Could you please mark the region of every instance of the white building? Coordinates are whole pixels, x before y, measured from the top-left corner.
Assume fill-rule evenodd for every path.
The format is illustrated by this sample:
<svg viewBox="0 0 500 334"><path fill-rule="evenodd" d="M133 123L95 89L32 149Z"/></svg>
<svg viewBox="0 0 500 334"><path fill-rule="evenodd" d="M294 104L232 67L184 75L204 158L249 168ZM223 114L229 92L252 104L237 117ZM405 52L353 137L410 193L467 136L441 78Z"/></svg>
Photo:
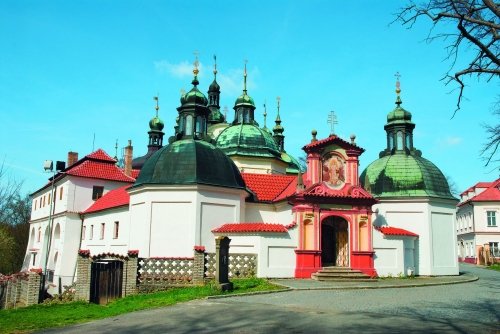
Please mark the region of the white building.
<svg viewBox="0 0 500 334"><path fill-rule="evenodd" d="M131 142L126 149L125 168L118 167L115 160L100 149L79 160L72 154L65 169L57 173L52 181L33 194L33 209L25 268L42 268L50 273L51 292L57 291L57 287L71 283L75 276L77 252L88 249L91 255L105 254L125 256L129 250L137 250L140 257L191 257L195 248L202 247L208 252L215 252L214 237L221 235L230 235L232 252L257 254L257 275L263 277L285 277L308 278L324 266L336 265L358 270L368 275L393 275L413 273L419 275L458 275L454 220L456 200L450 195L447 183L441 172L413 148L411 115L399 106L387 117L388 149L362 175L362 189L358 173L359 157L365 151L356 145L354 135L349 143L335 135L317 141L315 130L311 142L302 147L307 154L307 171L302 175L298 161L286 153L279 109L272 131L259 125L254 119L255 105L245 88L236 101L234 122L227 124L219 109L219 87L215 80L210 86L207 99L198 89L197 68L192 89L182 96L175 131L168 144L163 146L163 122L156 115L150 122L148 154L133 160ZM217 138L210 137L208 133L217 133Z"/></svg>
<svg viewBox="0 0 500 334"><path fill-rule="evenodd" d="M457 205L456 222L457 243L458 255L461 261L472 263L476 263L477 259L477 248L487 245L495 256L499 258L500 227L497 221L500 213L500 178L492 182L480 182L464 191L461 195L460 203Z"/></svg>

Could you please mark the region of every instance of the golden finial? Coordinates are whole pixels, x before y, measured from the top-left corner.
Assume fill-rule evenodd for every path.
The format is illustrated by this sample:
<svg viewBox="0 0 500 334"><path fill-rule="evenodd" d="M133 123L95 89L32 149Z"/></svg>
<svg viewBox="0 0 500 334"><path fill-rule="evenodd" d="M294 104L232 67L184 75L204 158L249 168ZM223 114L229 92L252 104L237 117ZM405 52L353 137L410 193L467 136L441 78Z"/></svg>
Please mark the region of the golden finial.
<svg viewBox="0 0 500 334"><path fill-rule="evenodd" d="M193 53L195 56L195 60L193 64L194 65L194 69L193 72L196 77L199 72L199 68L198 70L199 65L199 61L198 58L199 53L196 49Z"/></svg>
<svg viewBox="0 0 500 334"><path fill-rule="evenodd" d="M393 76L395 76L397 80L396 81L396 93L399 97L401 91L400 86L400 80L399 80L401 76L399 72L399 71Z"/></svg>
<svg viewBox="0 0 500 334"><path fill-rule="evenodd" d="M399 72L400 71L396 72L395 76L397 80L396 81L396 89L395 91L397 95L396 101L396 105L399 106L400 106L402 102L400 96L401 91L400 84L400 78L401 76Z"/></svg>
<svg viewBox="0 0 500 334"><path fill-rule="evenodd" d="M156 117L158 117L159 105L159 95L157 92L157 96L154 96L154 100L156 101L155 111L156 109Z"/></svg>

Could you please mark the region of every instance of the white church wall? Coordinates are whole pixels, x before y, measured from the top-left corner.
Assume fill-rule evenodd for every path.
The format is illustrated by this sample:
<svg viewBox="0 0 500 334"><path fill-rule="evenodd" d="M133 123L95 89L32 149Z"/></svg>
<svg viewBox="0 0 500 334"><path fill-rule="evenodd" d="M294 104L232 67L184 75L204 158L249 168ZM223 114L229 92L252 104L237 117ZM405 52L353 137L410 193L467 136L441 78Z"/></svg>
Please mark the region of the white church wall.
<svg viewBox="0 0 500 334"><path fill-rule="evenodd" d="M421 199L412 199L404 201L398 200L379 200L381 201L372 207L374 211L379 210L373 217L375 226L387 226L402 228L419 235L415 247L415 274L420 275L454 275L458 274L458 268L457 255L455 241L450 244L449 239L455 240L456 234L454 219L455 205L455 201L431 200L423 198ZM433 231L432 223L433 213L446 215L447 220L438 220L442 222L448 227L441 229L437 225ZM448 263L455 261L455 265L445 268L443 266L444 261L448 261ZM447 238L443 247L439 246L439 238ZM434 263L438 256L440 262ZM433 233L437 234L433 240ZM434 216L437 220L439 216Z"/></svg>
<svg viewBox="0 0 500 334"><path fill-rule="evenodd" d="M128 206L114 208L98 212L86 214L83 223L83 230L81 243L81 249L89 249L92 256L103 253L110 253L126 255L129 249L129 235L130 215ZM104 233L101 235L102 224L104 224ZM93 235L91 240L91 231Z"/></svg>
<svg viewBox="0 0 500 334"><path fill-rule="evenodd" d="M404 243L402 239L398 238L384 238L384 235L380 232L374 229L373 234L373 246L375 253L374 262L374 266L379 276L396 276L401 273L405 273L404 262Z"/></svg>
<svg viewBox="0 0 500 334"><path fill-rule="evenodd" d="M245 234L230 234L227 236L231 239L230 248L230 253L246 253L257 254L257 277L280 277L285 278L294 276L295 264L295 252L297 235L296 231L288 231L291 233L264 233L255 235Z"/></svg>
<svg viewBox="0 0 500 334"><path fill-rule="evenodd" d="M292 208L287 202L281 202L279 203L268 204L258 203L246 203L245 218L245 222L260 222L277 224L288 225L293 223L293 219Z"/></svg>
<svg viewBox="0 0 500 334"><path fill-rule="evenodd" d="M58 283L58 279L60 276L62 286L69 285L73 282L75 276L77 255L80 243L81 226L82 226L80 217L75 212L62 217L56 221L60 224L60 231L61 235L59 239L54 241L54 249L52 246L50 257L52 261L48 261L54 263L54 267L48 267L54 270L54 278L53 287L57 292ZM56 254L57 252L57 261L55 261Z"/></svg>
<svg viewBox="0 0 500 334"><path fill-rule="evenodd" d="M199 190L197 198L197 206L198 212L196 224L197 230L196 229L195 244L190 246L198 245L205 246L206 252L215 252L215 237L211 231L215 228L227 223L237 223L241 221L241 214L242 210L241 205L244 201L246 195L246 191L241 190L217 187L199 186Z"/></svg>
<svg viewBox="0 0 500 334"><path fill-rule="evenodd" d="M286 170L287 164L277 159L267 158L258 158L254 157L250 158L241 156L231 156L231 158L235 164L241 172L249 173L262 174L286 174Z"/></svg>
<svg viewBox="0 0 500 334"><path fill-rule="evenodd" d="M85 178L79 177L71 177L71 182L68 186L68 195L67 199L68 204L67 209L72 212L80 212L85 210L96 201L92 199L93 187L96 186L100 186L104 187L103 195L112 190L120 187L130 183L112 181L106 180Z"/></svg>
<svg viewBox="0 0 500 334"><path fill-rule="evenodd" d="M453 274L458 275L458 262L455 244L456 236L454 213L447 213L440 210L438 212L434 211L431 212L431 232L432 246L431 250L432 256L432 262L431 275L448 275Z"/></svg>

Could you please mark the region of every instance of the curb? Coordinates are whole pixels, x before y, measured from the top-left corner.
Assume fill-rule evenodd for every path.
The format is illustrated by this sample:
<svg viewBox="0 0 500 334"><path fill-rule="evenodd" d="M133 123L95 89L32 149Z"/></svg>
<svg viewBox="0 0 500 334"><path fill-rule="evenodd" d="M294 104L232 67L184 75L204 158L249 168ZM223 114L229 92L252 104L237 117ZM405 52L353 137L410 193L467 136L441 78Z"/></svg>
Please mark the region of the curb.
<svg viewBox="0 0 500 334"><path fill-rule="evenodd" d="M445 282L438 282L420 283L422 284L417 283L401 285L397 285L393 284L389 285L378 286L372 285L346 286L328 286L316 287L302 288L298 288L288 287L294 291L300 291L323 290L346 290L369 289L378 289L401 288L409 288L420 287L433 286L450 285L473 282L479 280L479 277L475 276L471 276L470 278L462 280L457 280Z"/></svg>
<svg viewBox="0 0 500 334"><path fill-rule="evenodd" d="M283 289L278 290L258 291L245 293L224 295L208 296L204 299L219 299L236 297L243 296L248 296L270 294L277 293L294 291L335 290L344 290L379 289L402 288L411 288L420 287L435 286L450 285L473 282L479 280L479 277L470 275L471 277L467 279L461 280L457 280L445 282L432 282L419 284L417 283L401 285L390 285L378 286L370 285L348 286L327 286L319 287L299 288L295 288L283 285L282 284L273 282L273 284L283 287Z"/></svg>
<svg viewBox="0 0 500 334"><path fill-rule="evenodd" d="M294 289L289 287L286 287L280 284L272 283L283 287L283 289L275 290L258 291L243 293L234 294L220 295L208 296L204 299L219 299L235 297L244 296L260 295L276 293L292 291L296 289Z"/></svg>

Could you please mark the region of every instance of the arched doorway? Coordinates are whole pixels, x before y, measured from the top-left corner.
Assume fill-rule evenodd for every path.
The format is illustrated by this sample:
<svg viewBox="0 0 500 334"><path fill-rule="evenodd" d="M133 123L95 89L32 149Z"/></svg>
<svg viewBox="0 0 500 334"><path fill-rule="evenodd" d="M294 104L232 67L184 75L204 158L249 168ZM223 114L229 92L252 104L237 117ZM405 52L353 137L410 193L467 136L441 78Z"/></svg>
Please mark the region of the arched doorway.
<svg viewBox="0 0 500 334"><path fill-rule="evenodd" d="M347 221L340 217L334 216L326 218L322 221L321 230L321 246L322 254L321 252L322 266L334 266L349 267L349 226Z"/></svg>

